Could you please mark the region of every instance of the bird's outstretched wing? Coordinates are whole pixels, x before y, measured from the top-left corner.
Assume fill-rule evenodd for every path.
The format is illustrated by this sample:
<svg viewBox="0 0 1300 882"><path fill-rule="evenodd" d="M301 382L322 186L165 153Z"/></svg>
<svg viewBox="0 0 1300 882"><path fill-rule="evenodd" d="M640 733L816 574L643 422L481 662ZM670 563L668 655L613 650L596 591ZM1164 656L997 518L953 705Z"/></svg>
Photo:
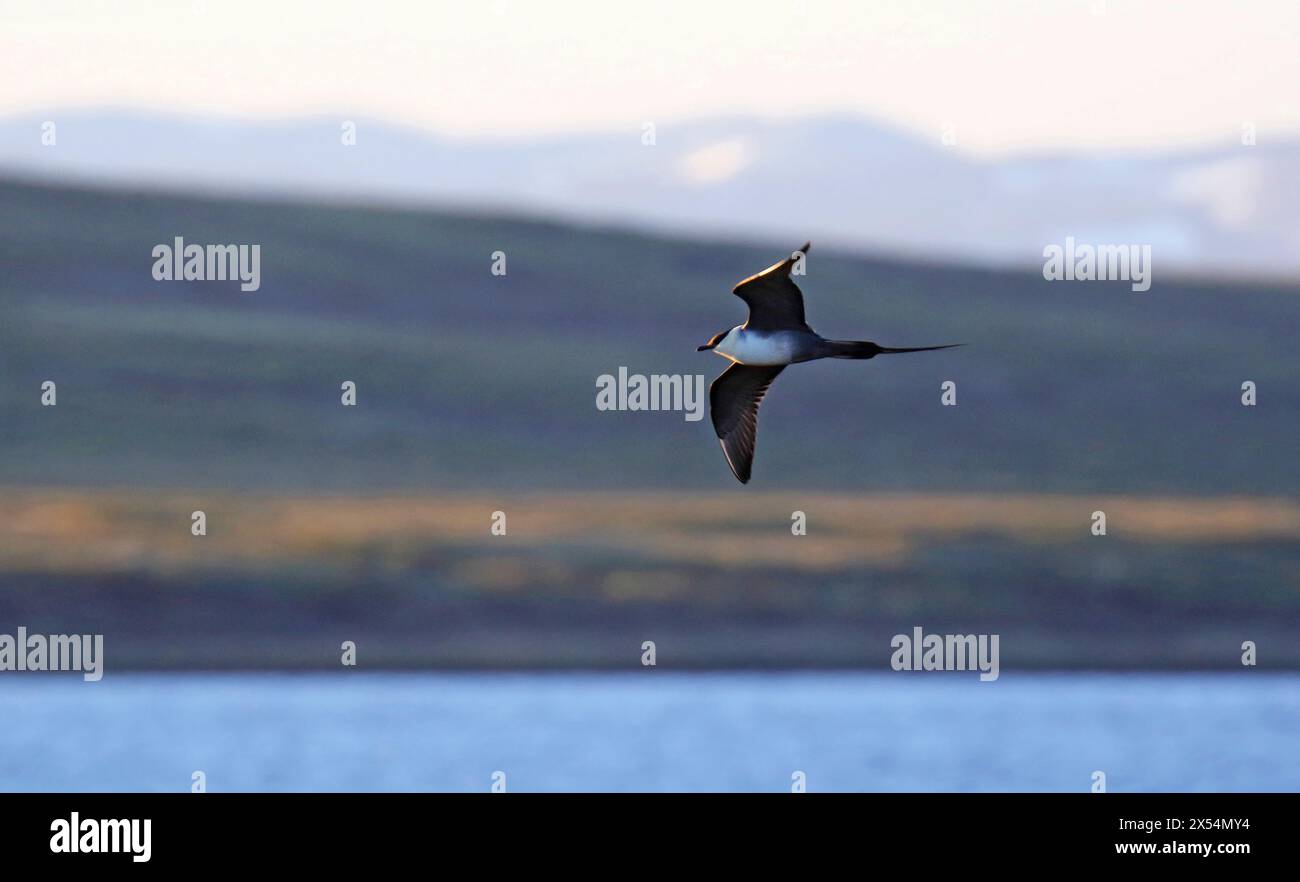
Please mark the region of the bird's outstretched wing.
<svg viewBox="0 0 1300 882"><path fill-rule="evenodd" d="M734 475L742 483L747 483L750 478L756 440L757 416L759 407L771 383L783 370L784 366L756 366L734 363L711 384L710 401L711 418L725 456Z"/></svg>
<svg viewBox="0 0 1300 882"><path fill-rule="evenodd" d="M806 255L811 246L809 241L797 252L757 274L741 281L732 292L746 302L749 308L749 317L744 327L759 330L807 329L802 294L791 278L791 271L798 255Z"/></svg>

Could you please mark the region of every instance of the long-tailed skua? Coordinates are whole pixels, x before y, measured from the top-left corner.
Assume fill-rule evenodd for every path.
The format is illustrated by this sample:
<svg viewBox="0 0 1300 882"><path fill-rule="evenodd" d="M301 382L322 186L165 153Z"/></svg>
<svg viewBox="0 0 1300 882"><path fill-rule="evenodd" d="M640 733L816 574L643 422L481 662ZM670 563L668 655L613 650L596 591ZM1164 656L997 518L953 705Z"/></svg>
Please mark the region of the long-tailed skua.
<svg viewBox="0 0 1300 882"><path fill-rule="evenodd" d="M787 258L737 284L732 292L749 306L748 321L717 334L697 350L713 352L733 362L710 386L710 408L712 422L731 471L742 484L751 478L759 406L773 381L789 365L823 358L870 359L877 355L929 351L951 348L962 344L901 348L883 347L873 342L828 340L819 335L806 323L802 293L791 278L793 268L805 258L810 242Z"/></svg>

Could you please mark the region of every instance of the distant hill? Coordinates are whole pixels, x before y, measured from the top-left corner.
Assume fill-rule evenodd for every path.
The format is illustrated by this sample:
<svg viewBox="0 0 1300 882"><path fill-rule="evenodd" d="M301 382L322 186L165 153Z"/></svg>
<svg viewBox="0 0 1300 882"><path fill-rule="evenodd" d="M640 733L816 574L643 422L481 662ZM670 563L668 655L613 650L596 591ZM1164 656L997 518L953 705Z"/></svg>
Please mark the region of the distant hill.
<svg viewBox="0 0 1300 882"><path fill-rule="evenodd" d="M1021 156L984 162L955 147L945 147L940 134L923 139L859 117L818 117L776 124L744 117L656 123L653 146L646 146L642 121L629 118L624 132L531 139L458 139L365 119L355 119L355 147L342 146L342 117L260 122L166 116L123 110L67 111L0 119L0 170L25 177L179 188L222 194L273 194L469 206L736 239L813 237L825 245L987 265L1040 266L1044 245L1072 236L1081 241L1150 244L1160 270L1209 271L1255 277L1300 275L1300 141L1273 142L1261 132L1258 146L1242 146L1236 132L1225 133L1224 145L1156 155ZM42 123L55 123L56 146L42 145Z"/></svg>
<svg viewBox="0 0 1300 882"><path fill-rule="evenodd" d="M489 215L135 193L0 183L0 483L363 490L688 488L743 493L726 469L708 421L688 422L678 413L600 412L595 407L596 377L625 366L632 372L717 375L725 363L695 346L745 316L730 286L800 244L803 230L759 246L675 239ZM964 341L966 348L859 362L818 362L786 371L763 407L753 487L771 489L1295 495L1300 492L1300 351L1294 342L1300 309L1296 288L1174 281L1158 273L1151 292L1135 295L1126 283L1048 283L1039 275L850 257L815 242L803 283L811 325L829 335L906 346ZM234 283L154 282L151 250L179 235L192 242L259 243L262 289L242 294ZM58 408L40 407L40 383L58 382ZM358 383L358 407L339 405L343 380ZM957 383L958 407L940 406L940 383ZM1259 406L1240 405L1241 383L1257 383ZM507 276L489 272L494 251L507 254Z"/></svg>
<svg viewBox="0 0 1300 882"><path fill-rule="evenodd" d="M656 640L664 667L849 667L885 670L894 633L1000 633L1006 670L1046 667L1239 669L1243 641L1257 643L1262 668L1299 667L1300 355L1295 343L1300 292L1294 287L1177 281L1160 274L1147 294L1121 283L1047 283L1040 274L857 258L815 242L802 284L812 325L828 335L902 345L966 342L962 350L799 366L780 376L762 411L754 482L741 488L728 472L709 424L671 412L601 412L595 407L596 377L619 371L717 376L724 362L695 346L745 316L730 286L800 244L802 235L747 246L479 214L121 192L4 182L0 197L0 632L104 633L116 668L336 668L342 639L361 641L368 667L637 667L644 639ZM154 282L152 249L180 235L190 242L260 245L261 289L243 294L236 282ZM190 536L190 511L208 512L209 535ZM1107 538L1091 535L1091 512L1108 511ZM488 532L495 510L509 513L509 535ZM58 406L41 407L40 385L57 382ZM342 381L357 383L357 407L340 405ZM940 384L956 382L958 406L941 406ZM1241 406L1241 383L1256 383L1258 405ZM808 535L791 533L794 510L807 514ZM493 252L506 254L507 275L492 275Z"/></svg>

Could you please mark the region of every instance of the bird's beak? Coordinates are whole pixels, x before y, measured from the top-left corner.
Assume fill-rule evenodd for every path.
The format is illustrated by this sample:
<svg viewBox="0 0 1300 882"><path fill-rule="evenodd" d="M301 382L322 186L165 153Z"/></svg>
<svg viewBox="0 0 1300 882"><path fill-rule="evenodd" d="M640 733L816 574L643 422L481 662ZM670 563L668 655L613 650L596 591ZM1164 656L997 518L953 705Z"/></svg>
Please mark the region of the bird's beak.
<svg viewBox="0 0 1300 882"><path fill-rule="evenodd" d="M710 344L705 344L697 347L697 352L703 351L707 351L711 350L715 347Z"/></svg>

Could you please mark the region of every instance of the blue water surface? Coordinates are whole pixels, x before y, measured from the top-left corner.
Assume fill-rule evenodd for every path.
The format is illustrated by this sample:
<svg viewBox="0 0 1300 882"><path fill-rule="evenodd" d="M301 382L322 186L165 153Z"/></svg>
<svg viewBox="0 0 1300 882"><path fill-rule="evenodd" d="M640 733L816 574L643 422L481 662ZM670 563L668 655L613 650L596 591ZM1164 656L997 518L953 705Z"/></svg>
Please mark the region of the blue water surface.
<svg viewBox="0 0 1300 882"><path fill-rule="evenodd" d="M809 791L1087 791L1100 770L1110 791L1300 790L1300 675L1246 672L1229 674L1029 674L1008 672L991 684L967 674L755 673L690 675L649 668L631 673L555 674L412 674L342 671L336 674L112 674L93 684L69 674L0 674L0 791L189 791L195 770L205 773L208 791L486 791L501 771L508 791L787 791L800 771Z"/></svg>

